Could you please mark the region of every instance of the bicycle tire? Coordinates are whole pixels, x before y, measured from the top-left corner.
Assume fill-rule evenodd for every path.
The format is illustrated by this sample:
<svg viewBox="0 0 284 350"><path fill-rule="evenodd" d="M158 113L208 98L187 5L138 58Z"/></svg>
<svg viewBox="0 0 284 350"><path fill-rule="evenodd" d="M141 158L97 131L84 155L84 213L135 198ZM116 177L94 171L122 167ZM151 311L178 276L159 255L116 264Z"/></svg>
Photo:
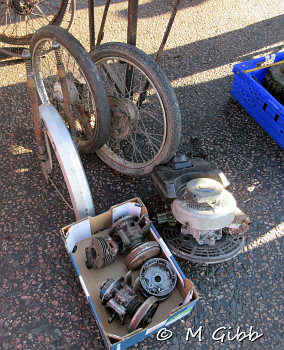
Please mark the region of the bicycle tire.
<svg viewBox="0 0 284 350"><path fill-rule="evenodd" d="M29 44L33 34L44 25L54 25L59 26L62 22L67 9L70 4L70 0L62 0L44 1L38 2L34 5L25 5L27 13L24 13L24 8L20 6L23 4L16 0L11 0L6 2L0 2L0 19L1 23L0 30L0 41L7 44L16 45L27 45ZM40 4L42 8L38 8ZM32 23L28 25L29 21Z"/></svg>
<svg viewBox="0 0 284 350"><path fill-rule="evenodd" d="M155 165L168 162L178 150L181 131L181 116L177 98L169 80L154 60L136 47L124 43L113 42L99 45L89 53L100 73L110 102L111 118L111 133L107 142L97 153L101 160L118 172L129 175L141 175L150 173ZM147 95L142 105L140 105L140 97L144 90L139 90L137 77L149 82L150 87L147 91ZM119 68L131 70L129 90L124 83L124 77L117 73ZM163 123L163 134L157 133L159 122ZM120 113L124 114L122 123L114 109L119 109ZM152 105L152 118L145 109ZM125 89L124 95L118 91L118 85L124 84L120 90ZM127 125L117 129L114 124L123 123ZM127 148L131 142L133 155ZM114 147L110 142L119 146ZM137 149L142 146L143 151ZM149 158L145 156L146 151Z"/></svg>
<svg viewBox="0 0 284 350"><path fill-rule="evenodd" d="M40 101L44 104L51 103L56 105L55 91L55 84L59 84L59 78L57 74L57 70L55 54L51 48L54 38L61 46L61 51L65 65L66 76L69 83L68 89L70 97L73 93L71 107L78 126L82 126L81 135L79 139L80 150L86 153L93 153L104 145L109 136L110 124L110 117L109 106L105 90L101 79L99 73L90 57L79 41L67 31L62 28L50 25L42 28L36 32L32 38L30 46L30 51L32 59L32 65L39 97ZM58 102L57 106L63 119L65 118L64 104ZM72 91L69 91L69 86Z"/></svg>
<svg viewBox="0 0 284 350"><path fill-rule="evenodd" d="M43 123L47 149L48 161L48 172L50 177L52 170L52 161L50 149L48 143L50 143L54 151L67 187L76 219L76 221L88 216L95 216L95 212L90 189L79 154L73 142L69 132L57 110L50 104L48 105L42 105L39 107L40 117Z"/></svg>

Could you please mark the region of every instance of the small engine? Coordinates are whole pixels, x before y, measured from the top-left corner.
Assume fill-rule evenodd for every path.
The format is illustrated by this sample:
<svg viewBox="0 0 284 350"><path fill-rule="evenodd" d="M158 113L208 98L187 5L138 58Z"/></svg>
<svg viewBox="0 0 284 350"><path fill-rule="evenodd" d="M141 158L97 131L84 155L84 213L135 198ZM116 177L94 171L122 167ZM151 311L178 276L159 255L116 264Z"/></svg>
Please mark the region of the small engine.
<svg viewBox="0 0 284 350"><path fill-rule="evenodd" d="M239 209L232 194L225 189L229 183L223 173L218 169L201 158L189 159L186 155L174 157L169 164L156 166L152 173L153 181L156 186L170 204L172 213L177 222L176 226L172 223L163 226L161 231L164 238L173 252L182 257L195 262L212 263L220 262L228 259L238 254L244 245L243 234L248 228L250 224L250 218ZM163 217L160 213L157 218Z"/></svg>
<svg viewBox="0 0 284 350"><path fill-rule="evenodd" d="M211 246L215 245L215 241L222 239L222 229L226 227L229 229L234 227L236 228L237 223L233 223L236 215L239 211L234 198L218 181L208 178L198 178L187 182L185 193L171 203L172 212L177 221L182 224L181 229L181 234L191 234L200 245L207 244ZM239 223L238 229L240 229L240 224L245 230L248 226L249 220L243 213L243 223Z"/></svg>

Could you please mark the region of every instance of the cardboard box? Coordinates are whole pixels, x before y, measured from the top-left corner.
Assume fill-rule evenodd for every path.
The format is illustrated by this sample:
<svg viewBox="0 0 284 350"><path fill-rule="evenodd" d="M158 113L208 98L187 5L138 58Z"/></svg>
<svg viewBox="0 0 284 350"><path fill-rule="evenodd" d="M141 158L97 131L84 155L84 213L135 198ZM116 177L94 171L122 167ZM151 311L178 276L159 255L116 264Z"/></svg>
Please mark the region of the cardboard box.
<svg viewBox="0 0 284 350"><path fill-rule="evenodd" d="M118 255L114 263L100 270L88 269L85 264L86 258L85 253L85 249L89 244L95 232L97 236L108 236L108 229L117 218L124 215L131 215L136 214L141 216L147 213L147 209L139 198L136 198L115 206L111 207L110 210L95 217L88 217L61 229L65 246L76 272L89 304L99 327L107 348L120 350L128 347L136 343L157 332L161 329L185 316L191 311L198 299L198 296L191 281L185 277L176 261L166 245L154 227L152 226L148 239L157 241L161 248L161 257L165 258L173 265L178 277L176 286L169 298L161 302L150 324L144 329L141 328L131 333L127 333L127 324L121 325L119 321L115 319L112 323L108 323L109 315L103 305L101 305L100 292L100 285L108 278L118 278L120 275L125 277L128 271L124 264L124 257ZM139 270L133 273L134 280L139 274Z"/></svg>

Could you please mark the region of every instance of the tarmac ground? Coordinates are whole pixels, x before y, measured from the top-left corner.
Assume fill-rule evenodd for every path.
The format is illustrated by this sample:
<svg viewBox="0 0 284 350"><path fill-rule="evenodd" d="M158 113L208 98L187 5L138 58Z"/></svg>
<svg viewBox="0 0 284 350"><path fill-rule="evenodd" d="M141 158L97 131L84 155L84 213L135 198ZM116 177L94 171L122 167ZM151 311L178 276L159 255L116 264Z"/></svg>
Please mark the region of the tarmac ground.
<svg viewBox="0 0 284 350"><path fill-rule="evenodd" d="M160 342L154 335L135 345L132 349L283 349L284 340L283 317L283 245L284 222L283 191L283 151L271 137L257 124L231 96L234 64L278 52L284 48L284 4L278 0L222 0L183 0L175 21L161 61L161 66L169 78L179 100L183 125L179 153L200 154L222 170L230 181L229 191L234 195L240 208L251 217L252 223L245 235L246 243L242 253L228 262L208 266L196 264L177 258L186 277L192 280L200 294L200 299L190 314L167 328L173 333L171 338ZM60 229L75 220L73 213L63 202L54 188L44 182L37 156L34 130L23 62L0 55L0 97L1 199L0 230L3 240L1 246L1 284L0 288L1 306L1 349L105 349L104 342L60 237ZM112 170L93 155L82 158L93 196L97 214L107 211L110 206L137 196L148 206L152 208L161 201L149 176L133 177L124 176ZM158 50L173 4L173 0L140 0L139 5L139 16L137 46L153 57ZM114 0L111 5L104 41L126 41L127 0ZM88 50L87 1L80 1L77 7L75 22L71 31ZM249 333L250 329L260 335L259 339L229 340L240 331ZM97 0L95 6L96 21L101 18L105 1ZM201 328L201 337L191 337L189 329L195 332ZM222 327L218 340L212 338L218 327Z"/></svg>

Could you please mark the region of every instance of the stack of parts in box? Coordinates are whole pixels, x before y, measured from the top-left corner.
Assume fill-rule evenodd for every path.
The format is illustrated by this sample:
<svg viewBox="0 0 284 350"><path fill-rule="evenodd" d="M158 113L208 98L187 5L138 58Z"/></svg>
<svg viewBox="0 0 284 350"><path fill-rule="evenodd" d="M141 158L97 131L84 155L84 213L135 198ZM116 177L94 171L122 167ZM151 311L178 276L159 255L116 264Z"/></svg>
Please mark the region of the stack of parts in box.
<svg viewBox="0 0 284 350"><path fill-rule="evenodd" d="M152 224L147 219L147 209L138 197L119 205L112 207L108 212L81 220L62 229L64 244L72 262L108 349L124 349L136 343L185 316L191 311L198 299L198 296L191 281L186 278L166 245ZM128 225L129 237L124 238L123 226ZM109 260L97 257L104 252L110 256ZM154 288L163 282L164 289L160 290ZM138 222L133 221L132 217L138 217ZM99 238L94 242L93 237ZM128 254L123 255L126 249ZM144 258L147 254L148 260Z"/></svg>

